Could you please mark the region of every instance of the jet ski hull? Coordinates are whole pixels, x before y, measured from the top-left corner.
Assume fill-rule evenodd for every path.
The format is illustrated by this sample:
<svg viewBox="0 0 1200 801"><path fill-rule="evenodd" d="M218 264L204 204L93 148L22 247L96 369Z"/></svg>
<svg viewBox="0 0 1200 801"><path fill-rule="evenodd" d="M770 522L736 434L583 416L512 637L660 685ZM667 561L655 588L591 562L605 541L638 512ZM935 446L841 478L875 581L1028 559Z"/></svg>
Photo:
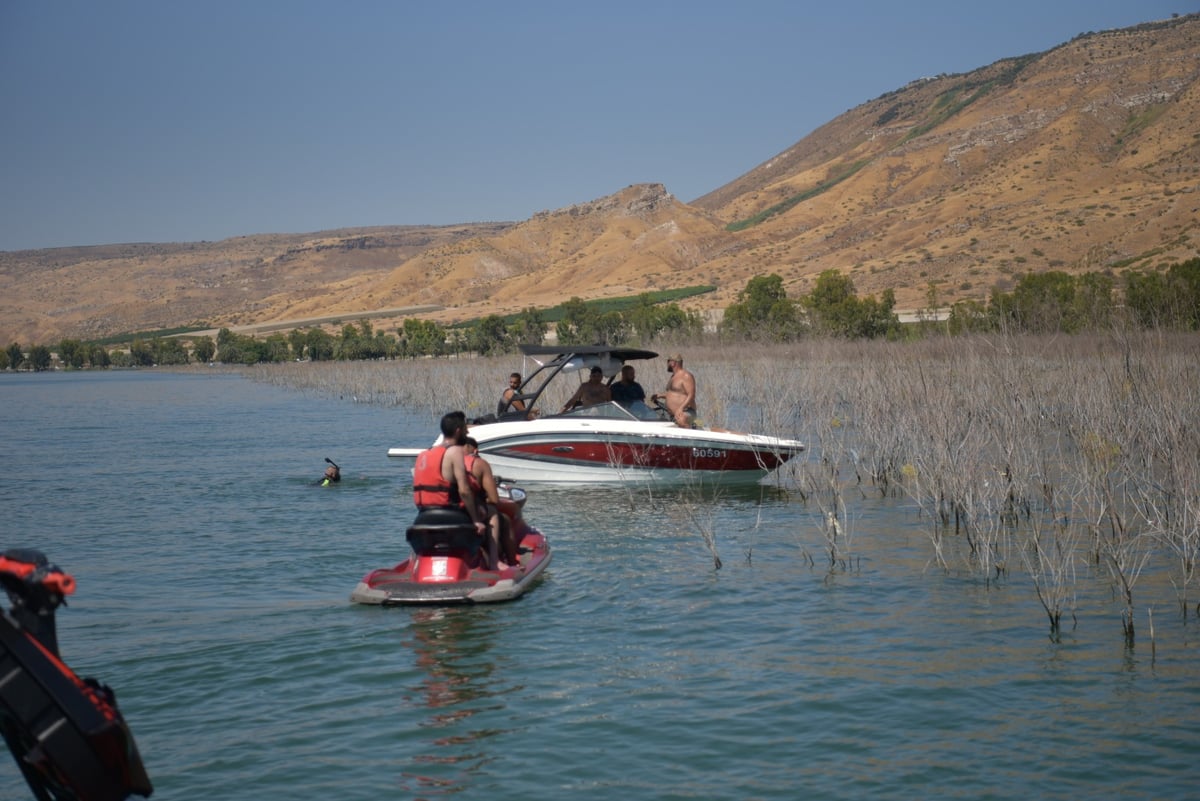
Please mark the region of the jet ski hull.
<svg viewBox="0 0 1200 801"><path fill-rule="evenodd" d="M355 603L371 605L435 605L492 603L512 600L520 596L533 586L551 560L550 547L541 533L531 529L521 541L522 551L520 565L497 571L468 566L459 556L433 554L413 555L393 567L373 570L362 579L352 592L350 598Z"/></svg>
<svg viewBox="0 0 1200 801"><path fill-rule="evenodd" d="M466 512L457 508L434 508L421 511L405 534L412 552L409 557L393 567L376 569L365 575L349 596L352 602L370 605L433 605L493 603L515 599L532 587L550 562L551 549L544 535L524 520L522 511L527 495L521 488L501 485L499 511L517 543L518 562L499 569L488 568L480 549L482 541Z"/></svg>

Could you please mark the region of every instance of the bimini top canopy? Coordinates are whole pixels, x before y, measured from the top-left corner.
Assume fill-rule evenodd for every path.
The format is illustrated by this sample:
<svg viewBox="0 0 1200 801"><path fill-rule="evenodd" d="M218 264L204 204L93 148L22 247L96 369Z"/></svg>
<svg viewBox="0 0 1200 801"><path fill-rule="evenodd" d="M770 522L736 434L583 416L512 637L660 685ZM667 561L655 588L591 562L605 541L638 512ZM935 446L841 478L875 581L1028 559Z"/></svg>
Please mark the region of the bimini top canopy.
<svg viewBox="0 0 1200 801"><path fill-rule="evenodd" d="M547 345L522 344L518 346L522 353L530 357L547 356L551 357L550 362L560 358L565 362L574 357L608 357L621 363L634 360L656 358L659 354L649 350L603 345L552 346ZM544 365L549 362L542 359L535 360Z"/></svg>
<svg viewBox="0 0 1200 801"><path fill-rule="evenodd" d="M599 367L610 381L627 361L656 358L659 354L650 350L602 345L562 345L558 346L526 344L518 345L523 355L531 359L539 365L538 369L526 377L517 392L509 401L501 401L497 415L498 419L523 419L534 406L552 379L560 373L570 373L586 368ZM525 405L527 411L515 411L511 409L511 400L521 400Z"/></svg>

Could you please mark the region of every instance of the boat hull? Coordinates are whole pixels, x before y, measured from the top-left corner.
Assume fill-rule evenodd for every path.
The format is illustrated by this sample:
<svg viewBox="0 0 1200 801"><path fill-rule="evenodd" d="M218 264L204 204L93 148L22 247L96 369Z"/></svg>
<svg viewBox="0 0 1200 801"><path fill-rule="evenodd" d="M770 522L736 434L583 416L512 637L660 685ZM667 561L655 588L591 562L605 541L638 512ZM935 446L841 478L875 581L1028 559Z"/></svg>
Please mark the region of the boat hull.
<svg viewBox="0 0 1200 801"><path fill-rule="evenodd" d="M560 377L578 373L592 377L597 371L608 378L609 387L628 362L658 358L654 351L612 345L546 345L532 343L519 345L523 356L539 365L500 403L495 414L487 414L474 421L468 430L495 473L516 482L591 483L645 482L655 484L753 484L805 450L804 444L796 440L710 428L679 426L667 407L652 396L653 408L643 400L620 402L606 399L552 412L559 404L544 404L547 388ZM389 457L413 458L421 451L411 448L390 448Z"/></svg>
<svg viewBox="0 0 1200 801"><path fill-rule="evenodd" d="M606 483L627 481L674 484L696 481L723 483L753 483L804 451L804 443L779 438L708 429L684 429L667 422L577 419L565 417L528 421L490 423L471 426L470 433L496 474L520 483ZM389 449L390 456L412 456L410 449Z"/></svg>

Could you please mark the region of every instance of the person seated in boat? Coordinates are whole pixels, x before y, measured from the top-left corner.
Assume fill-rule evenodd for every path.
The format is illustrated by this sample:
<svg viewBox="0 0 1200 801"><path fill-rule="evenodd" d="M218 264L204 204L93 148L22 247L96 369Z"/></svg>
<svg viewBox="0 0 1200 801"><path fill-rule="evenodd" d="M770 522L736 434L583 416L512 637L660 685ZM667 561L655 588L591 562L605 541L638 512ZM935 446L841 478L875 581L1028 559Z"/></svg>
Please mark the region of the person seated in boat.
<svg viewBox="0 0 1200 801"><path fill-rule="evenodd" d="M322 487L330 486L331 484L340 482L340 469L337 465L330 463L325 470L323 477L318 483Z"/></svg>
<svg viewBox="0 0 1200 801"><path fill-rule="evenodd" d="M519 563L519 557L516 546L512 541L511 528L506 531L499 510L499 494L494 474L489 463L478 454L478 443L473 437L467 437L464 442L464 459L473 488L477 490L476 499L482 505L481 512L486 519L491 531L491 538L489 542L489 566L500 570Z"/></svg>
<svg viewBox="0 0 1200 801"><path fill-rule="evenodd" d="M667 359L667 370L670 375L666 388L663 393L656 393L651 396L651 403L663 401L668 412L679 427L692 428L696 417L696 390L694 376L684 368L682 354L675 354Z"/></svg>
<svg viewBox="0 0 1200 801"><path fill-rule="evenodd" d="M487 528L479 509L475 491L468 477L463 446L467 436L466 416L461 412L452 412L443 416L440 422L441 438L434 446L418 454L413 470L413 484L414 504L422 511L431 508L461 508L468 514L480 537L485 537Z"/></svg>
<svg viewBox="0 0 1200 801"><path fill-rule="evenodd" d="M610 386L612 400L627 408L636 402L645 402L646 396L643 388L635 379L635 369L632 365L626 364L621 367L621 379Z"/></svg>
<svg viewBox="0 0 1200 801"><path fill-rule="evenodd" d="M522 381L522 375L518 372L512 372L508 380L509 384L507 389L503 392L502 397L498 404L497 416L501 416L510 411L526 411L526 405L524 401L517 397Z"/></svg>
<svg viewBox="0 0 1200 801"><path fill-rule="evenodd" d="M589 406L610 401L612 397L610 388L603 383L603 372L599 366L593 366L590 372L588 381L581 384L578 389L562 409L563 414L579 406Z"/></svg>

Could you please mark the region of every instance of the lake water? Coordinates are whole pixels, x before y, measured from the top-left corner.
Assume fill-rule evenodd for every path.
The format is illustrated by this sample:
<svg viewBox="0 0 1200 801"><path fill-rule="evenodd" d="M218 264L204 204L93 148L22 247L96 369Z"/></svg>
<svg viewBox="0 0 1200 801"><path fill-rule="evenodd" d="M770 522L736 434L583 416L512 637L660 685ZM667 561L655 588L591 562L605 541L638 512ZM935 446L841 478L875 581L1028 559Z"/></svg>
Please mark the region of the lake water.
<svg viewBox="0 0 1200 801"><path fill-rule="evenodd" d="M78 591L58 614L61 653L79 674L96 676L114 687L160 799L639 799L1190 798L1200 784L1200 626L1163 604L1155 610L1155 653L1142 623L1135 649L1124 646L1118 607L1103 576L1080 578L1078 624L1053 643L1032 586L1018 574L989 587L973 575L935 569L924 522L903 499L862 499L851 508L853 559L839 571L827 571L816 513L797 498L755 489L697 497L688 492L531 488L526 515L549 536L555 557L541 584L517 602L492 607L427 609L361 607L348 603L349 591L368 569L400 562L412 509L406 465L386 458L386 447L430 442L437 420L260 385L232 375L143 372L0 375L3 546L37 547L78 580ZM0 763L0 799L31 797L11 758ZM315 488L327 455L343 466L341 486ZM704 533L711 530L723 566L716 570Z"/></svg>

